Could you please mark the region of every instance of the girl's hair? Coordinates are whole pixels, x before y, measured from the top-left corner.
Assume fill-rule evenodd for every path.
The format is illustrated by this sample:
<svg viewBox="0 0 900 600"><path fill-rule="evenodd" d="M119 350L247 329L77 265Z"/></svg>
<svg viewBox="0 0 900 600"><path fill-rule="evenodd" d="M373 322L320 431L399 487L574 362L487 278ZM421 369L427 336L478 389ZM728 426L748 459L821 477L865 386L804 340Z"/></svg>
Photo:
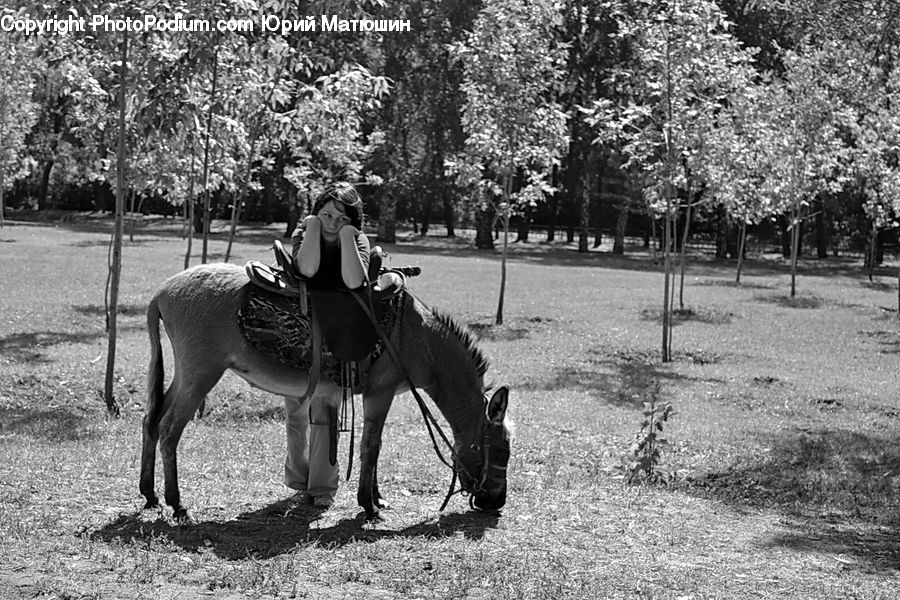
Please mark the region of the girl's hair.
<svg viewBox="0 0 900 600"><path fill-rule="evenodd" d="M318 214L323 207L330 201L334 201L338 209L343 211L350 220L351 224L358 229L362 230L364 214L363 213L363 203L359 194L354 185L348 182L339 182L328 185L317 197L313 207L312 214Z"/></svg>

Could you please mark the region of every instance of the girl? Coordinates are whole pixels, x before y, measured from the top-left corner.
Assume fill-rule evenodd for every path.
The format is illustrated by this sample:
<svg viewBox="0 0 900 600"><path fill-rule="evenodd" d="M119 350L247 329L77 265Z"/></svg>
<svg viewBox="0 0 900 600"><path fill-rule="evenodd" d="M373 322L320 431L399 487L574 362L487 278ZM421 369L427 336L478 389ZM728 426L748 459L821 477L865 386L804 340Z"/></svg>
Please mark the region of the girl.
<svg viewBox="0 0 900 600"><path fill-rule="evenodd" d="M300 272L312 282L355 289L367 283L369 256L369 241L362 232L363 206L361 198L352 183L341 182L329 186L317 197L311 214L305 218L292 235L294 261ZM310 400L301 403L297 397L285 397L287 440L287 456L285 464L285 485L298 491L297 496L321 508L332 506L338 486L339 472L337 461L332 466L329 455L332 428L342 396L340 387L326 377L322 377Z"/></svg>

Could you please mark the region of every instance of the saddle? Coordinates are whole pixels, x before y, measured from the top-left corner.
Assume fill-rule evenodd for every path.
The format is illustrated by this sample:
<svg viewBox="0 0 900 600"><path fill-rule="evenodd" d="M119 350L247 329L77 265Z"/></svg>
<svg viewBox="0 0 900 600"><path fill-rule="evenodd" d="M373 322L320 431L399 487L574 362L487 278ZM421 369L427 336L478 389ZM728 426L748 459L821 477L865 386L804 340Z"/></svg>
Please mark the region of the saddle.
<svg viewBox="0 0 900 600"><path fill-rule="evenodd" d="M370 298L375 318L380 321L391 304L390 300L402 291L405 286L407 277L417 275L422 271L417 267L390 268L382 266L384 252L379 247L375 247L370 254L368 277L371 283L361 291L354 291L313 282L301 275L294 265L292 258L279 239L273 243L276 264L271 266L257 261L249 261L245 268L250 281L256 286L273 294L292 298L299 302L301 312L310 316L315 344L318 330L329 351L334 357L346 362L359 362L370 356L379 344L379 338L371 319L351 294L361 294Z"/></svg>

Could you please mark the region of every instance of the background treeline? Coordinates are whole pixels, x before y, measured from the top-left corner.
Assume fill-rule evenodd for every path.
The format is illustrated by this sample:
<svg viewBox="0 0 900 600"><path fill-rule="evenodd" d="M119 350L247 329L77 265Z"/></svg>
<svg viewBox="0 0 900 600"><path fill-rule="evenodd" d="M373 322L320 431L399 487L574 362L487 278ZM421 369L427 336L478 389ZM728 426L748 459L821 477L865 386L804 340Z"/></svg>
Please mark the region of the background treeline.
<svg viewBox="0 0 900 600"><path fill-rule="evenodd" d="M440 222L451 237L458 227L475 227L478 247L492 247L496 225L509 218L520 239L567 240L585 251L604 233L612 236L615 252L624 252L626 236L683 240L700 233L721 256L740 254L748 231L797 255L805 243L821 258L839 250L864 251L877 262L886 242L893 242L900 195L900 4L892 0L433 0L288 2L276 0L204 0L187 3L147 0L117 3L13 3L2 14L36 18L70 15L174 15L215 20L275 14L293 19L335 14L341 19L401 19L410 21L410 32L295 32L290 34L197 32L128 34L127 71L120 69L122 32L29 36L0 32L0 202L7 209L113 210L115 202L119 92L124 83L126 104L125 181L130 209L192 219L200 232L210 217L296 224L321 186L336 177L358 181L381 240L392 241L398 224L411 224L423 234Z"/></svg>

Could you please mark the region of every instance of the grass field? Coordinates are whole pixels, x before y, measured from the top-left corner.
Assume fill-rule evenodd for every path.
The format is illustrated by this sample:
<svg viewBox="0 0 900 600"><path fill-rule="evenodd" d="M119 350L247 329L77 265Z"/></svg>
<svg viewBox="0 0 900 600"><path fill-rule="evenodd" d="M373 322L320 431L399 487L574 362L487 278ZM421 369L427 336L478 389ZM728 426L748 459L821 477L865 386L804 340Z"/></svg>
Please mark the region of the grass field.
<svg viewBox="0 0 900 600"><path fill-rule="evenodd" d="M208 398L209 415L189 425L179 451L182 492L198 523L182 527L171 521L171 510L145 511L136 486L147 349L143 310L156 286L183 265L184 244L173 221L147 220L125 246L116 383L122 418L108 422L101 396L106 357L103 309L109 222L84 218L51 223L7 223L0 240L0 598L218 598L675 599L735 598L896 598L900 560L900 403L897 392L900 340L895 269L884 269L871 284L855 264L837 260L801 262L798 299L787 298L789 275L782 261L763 257L749 261L741 285L734 285L734 264L695 257L687 272L686 307L674 328L674 363L659 363L662 274L640 248L621 258L600 251L579 256L571 247L535 243L512 245L504 326L492 326L499 284L499 254L474 251L465 240L408 236L389 248L395 265L419 264L424 274L410 282L413 293L472 327L491 362L490 381L511 386L510 412L518 425L510 464L508 504L499 518L472 513L458 496L439 514L450 473L435 457L411 395L399 396L388 422L379 472L392 507L384 524L364 524L355 503L356 471L326 513L293 504L280 480L284 453L281 401L227 375ZM655 384L677 412L665 429L670 442L661 459L674 474L669 484L628 485L623 468ZM231 262L269 258L268 245L281 233L279 225L242 231ZM210 246L214 261L225 251L224 233L215 233ZM341 438L342 464L349 444Z"/></svg>

